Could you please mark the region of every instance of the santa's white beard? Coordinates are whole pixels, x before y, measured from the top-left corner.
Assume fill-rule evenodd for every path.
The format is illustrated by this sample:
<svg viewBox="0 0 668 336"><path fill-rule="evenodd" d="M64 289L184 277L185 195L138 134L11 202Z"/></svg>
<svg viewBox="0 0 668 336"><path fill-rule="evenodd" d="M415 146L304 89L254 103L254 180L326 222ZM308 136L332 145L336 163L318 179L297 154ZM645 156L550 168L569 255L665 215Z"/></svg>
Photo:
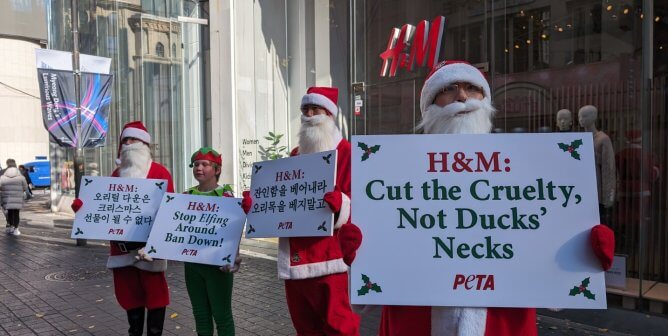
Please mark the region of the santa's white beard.
<svg viewBox="0 0 668 336"><path fill-rule="evenodd" d="M341 138L340 132L333 119L326 115L316 115L309 117L302 115L301 118L301 127L299 133L299 153L306 154L331 150L335 149Z"/></svg>
<svg viewBox="0 0 668 336"><path fill-rule="evenodd" d="M146 144L139 142L131 144L122 145L120 158L121 162L119 169L119 177L142 178L146 178L152 162L149 148Z"/></svg>
<svg viewBox="0 0 668 336"><path fill-rule="evenodd" d="M492 118L495 110L491 104L485 101L471 98L463 102L454 102L445 106L441 107L435 104L428 106L426 111L423 111L423 118L417 128L427 134L478 134L489 133L492 128Z"/></svg>

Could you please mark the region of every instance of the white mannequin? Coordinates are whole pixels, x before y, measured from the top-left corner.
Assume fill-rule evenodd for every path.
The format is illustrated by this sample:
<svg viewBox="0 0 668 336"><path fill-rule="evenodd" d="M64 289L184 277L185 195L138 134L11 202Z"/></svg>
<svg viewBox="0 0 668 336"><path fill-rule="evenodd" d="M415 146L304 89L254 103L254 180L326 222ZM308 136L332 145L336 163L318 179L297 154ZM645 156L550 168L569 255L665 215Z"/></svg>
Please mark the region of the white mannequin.
<svg viewBox="0 0 668 336"><path fill-rule="evenodd" d="M614 204L616 183L615 160L614 150L609 136L596 128L597 112L597 108L591 105L587 105L580 108L578 113L579 125L589 132L592 132L594 140L595 161L599 199L599 204L606 208L610 208Z"/></svg>
<svg viewBox="0 0 668 336"><path fill-rule="evenodd" d="M570 132L572 129L572 114L570 110L566 109L562 109L557 112L556 119L556 125L560 132Z"/></svg>

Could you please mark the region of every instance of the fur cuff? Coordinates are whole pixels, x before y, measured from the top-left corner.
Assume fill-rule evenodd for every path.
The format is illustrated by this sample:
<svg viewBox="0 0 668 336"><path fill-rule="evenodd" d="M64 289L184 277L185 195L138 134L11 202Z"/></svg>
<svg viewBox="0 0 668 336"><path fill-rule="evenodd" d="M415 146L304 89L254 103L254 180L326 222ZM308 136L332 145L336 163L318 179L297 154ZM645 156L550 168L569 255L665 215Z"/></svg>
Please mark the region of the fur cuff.
<svg viewBox="0 0 668 336"><path fill-rule="evenodd" d="M334 229L339 229L341 226L349 221L351 212L351 201L349 197L345 194L341 192L342 198L342 203L337 221L334 224Z"/></svg>

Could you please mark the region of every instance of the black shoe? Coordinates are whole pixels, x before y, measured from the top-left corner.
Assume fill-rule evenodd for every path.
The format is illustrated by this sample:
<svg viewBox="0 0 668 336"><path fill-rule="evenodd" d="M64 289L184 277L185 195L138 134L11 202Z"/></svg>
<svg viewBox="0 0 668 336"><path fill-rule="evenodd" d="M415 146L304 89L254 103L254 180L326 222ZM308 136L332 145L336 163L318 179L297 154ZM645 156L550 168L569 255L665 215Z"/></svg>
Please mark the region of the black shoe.
<svg viewBox="0 0 668 336"><path fill-rule="evenodd" d="M159 308L150 310L148 310L147 321L147 336L161 336L163 331L164 321L166 309L164 306L163 308Z"/></svg>
<svg viewBox="0 0 668 336"><path fill-rule="evenodd" d="M141 308L137 308L129 310L127 312L128 321L130 326L128 330L128 336L142 336L144 323L145 311L144 307L139 307Z"/></svg>

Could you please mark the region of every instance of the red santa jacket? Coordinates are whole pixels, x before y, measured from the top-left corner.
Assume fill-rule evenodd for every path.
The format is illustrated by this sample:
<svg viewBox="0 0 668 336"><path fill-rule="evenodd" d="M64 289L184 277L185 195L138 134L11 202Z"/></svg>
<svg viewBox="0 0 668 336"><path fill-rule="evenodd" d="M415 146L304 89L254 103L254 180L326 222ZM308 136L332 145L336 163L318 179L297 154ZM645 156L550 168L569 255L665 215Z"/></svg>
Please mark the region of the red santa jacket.
<svg viewBox="0 0 668 336"><path fill-rule="evenodd" d="M428 336L432 335L455 336L533 336L537 335L536 318L536 310L532 308L477 308L443 307L403 306L384 306L380 325L379 336Z"/></svg>
<svg viewBox="0 0 668 336"><path fill-rule="evenodd" d="M336 147L337 155L336 185L343 194L343 203L335 223L333 237L313 237L279 238L278 265L278 274L280 279L304 279L345 272L348 270L348 266L344 261L344 251L354 251L361 241L361 232L357 230L350 230L346 232L354 232L354 239L339 239L342 225L351 225L350 220L351 164L351 145L347 140L341 139ZM297 147L291 152L291 156L299 155ZM345 260L351 260L350 256ZM356 246L346 246L351 244Z"/></svg>
<svg viewBox="0 0 668 336"><path fill-rule="evenodd" d="M107 268L113 269L121 267L132 266L146 271L157 272L165 271L167 264L167 260L155 260L151 262L141 261L136 260L137 250L145 245L145 243L135 242L124 242L110 241L110 255L107 262ZM153 161L146 177L148 179L162 179L167 180L168 184L166 192L174 192L174 187L172 177L169 171L163 166ZM118 168L112 173L112 177L120 177Z"/></svg>

